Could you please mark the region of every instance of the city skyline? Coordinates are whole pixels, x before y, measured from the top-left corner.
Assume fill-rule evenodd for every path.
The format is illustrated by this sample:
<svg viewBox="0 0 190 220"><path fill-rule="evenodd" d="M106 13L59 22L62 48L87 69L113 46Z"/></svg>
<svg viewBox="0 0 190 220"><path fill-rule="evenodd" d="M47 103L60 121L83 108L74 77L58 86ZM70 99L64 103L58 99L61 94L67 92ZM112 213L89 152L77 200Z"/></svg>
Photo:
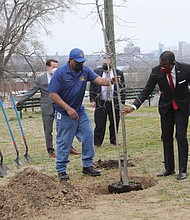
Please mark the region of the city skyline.
<svg viewBox="0 0 190 220"><path fill-rule="evenodd" d="M177 45L173 45L167 46L159 42L156 48L153 48L149 51L143 52L139 46L127 44L121 49L123 50L119 52L121 53L119 54L126 53L125 49L129 47L128 46L132 48L136 48L136 52L137 50L139 54L141 54L158 53L162 51L169 50L175 52L175 53L178 52L180 53L180 57L185 56L190 56L190 42L181 41L177 42ZM56 52L55 54L46 54L49 55L64 56L68 56L68 54L64 54ZM88 55L92 55L94 54L86 53L84 54ZM95 54L98 55L98 53ZM163 46L160 46L161 45Z"/></svg>

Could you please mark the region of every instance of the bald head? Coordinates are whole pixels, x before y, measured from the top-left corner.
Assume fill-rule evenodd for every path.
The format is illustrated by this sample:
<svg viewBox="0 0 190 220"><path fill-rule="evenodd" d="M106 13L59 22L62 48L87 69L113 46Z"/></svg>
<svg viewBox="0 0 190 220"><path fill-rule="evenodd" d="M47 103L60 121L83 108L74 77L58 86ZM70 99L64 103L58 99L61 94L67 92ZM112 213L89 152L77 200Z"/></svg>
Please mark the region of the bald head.
<svg viewBox="0 0 190 220"><path fill-rule="evenodd" d="M173 52L169 51L164 51L160 56L160 61L164 62L168 61L170 64L174 64L175 60L175 56Z"/></svg>

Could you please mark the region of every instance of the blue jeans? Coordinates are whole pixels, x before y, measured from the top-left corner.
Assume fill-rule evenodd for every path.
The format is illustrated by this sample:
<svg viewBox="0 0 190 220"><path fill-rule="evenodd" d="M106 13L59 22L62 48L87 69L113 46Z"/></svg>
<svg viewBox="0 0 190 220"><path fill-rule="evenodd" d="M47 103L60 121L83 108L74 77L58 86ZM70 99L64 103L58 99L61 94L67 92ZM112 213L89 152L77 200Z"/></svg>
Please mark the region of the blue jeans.
<svg viewBox="0 0 190 220"><path fill-rule="evenodd" d="M73 140L75 136L81 143L82 141L82 157L83 167L87 167L92 166L94 154L94 139L92 125L91 120L85 110L81 115L80 115L78 120L72 120L68 115L64 115L57 112L55 113L56 123L56 129L57 133L56 138L56 169L58 173L65 172L66 172L67 165L69 162L69 156Z"/></svg>

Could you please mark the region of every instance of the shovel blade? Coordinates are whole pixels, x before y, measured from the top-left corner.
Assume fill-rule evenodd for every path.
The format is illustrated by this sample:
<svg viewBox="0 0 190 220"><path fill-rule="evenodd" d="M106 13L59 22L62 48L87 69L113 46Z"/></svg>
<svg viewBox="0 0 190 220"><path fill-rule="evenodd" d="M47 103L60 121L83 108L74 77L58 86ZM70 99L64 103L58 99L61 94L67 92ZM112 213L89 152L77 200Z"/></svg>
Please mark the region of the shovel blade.
<svg viewBox="0 0 190 220"><path fill-rule="evenodd" d="M14 161L15 162L17 166L22 166L22 164L21 160L17 157Z"/></svg>
<svg viewBox="0 0 190 220"><path fill-rule="evenodd" d="M24 156L28 162L31 162L32 160L32 158L27 152Z"/></svg>
<svg viewBox="0 0 190 220"><path fill-rule="evenodd" d="M0 165L0 175L3 177L5 177L7 174L6 170L4 169L4 165L2 165L4 164Z"/></svg>
<svg viewBox="0 0 190 220"><path fill-rule="evenodd" d="M7 171L10 169L6 166L8 165L3 164L3 169Z"/></svg>

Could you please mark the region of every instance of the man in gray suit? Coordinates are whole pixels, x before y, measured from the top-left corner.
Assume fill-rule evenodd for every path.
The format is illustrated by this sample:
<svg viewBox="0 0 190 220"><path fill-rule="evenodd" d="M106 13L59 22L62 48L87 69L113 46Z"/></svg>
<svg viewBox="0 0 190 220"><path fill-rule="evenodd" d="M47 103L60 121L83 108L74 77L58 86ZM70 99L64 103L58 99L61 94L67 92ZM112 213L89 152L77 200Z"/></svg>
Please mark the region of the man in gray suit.
<svg viewBox="0 0 190 220"><path fill-rule="evenodd" d="M54 112L54 108L52 100L49 98L48 85L50 82L52 76L58 66L58 61L53 59L49 59L48 61L47 59L46 66L47 72L36 77L35 83L34 84L31 88L31 89L26 92L18 101L16 105L17 105L17 108L20 104L22 107L22 104L40 90L41 96L41 108L43 124L45 137L46 145L48 153L50 158L54 158L56 157L54 152L53 141L53 136L52 134L53 130ZM72 147L71 152L71 153L76 154L80 154L73 148Z"/></svg>

